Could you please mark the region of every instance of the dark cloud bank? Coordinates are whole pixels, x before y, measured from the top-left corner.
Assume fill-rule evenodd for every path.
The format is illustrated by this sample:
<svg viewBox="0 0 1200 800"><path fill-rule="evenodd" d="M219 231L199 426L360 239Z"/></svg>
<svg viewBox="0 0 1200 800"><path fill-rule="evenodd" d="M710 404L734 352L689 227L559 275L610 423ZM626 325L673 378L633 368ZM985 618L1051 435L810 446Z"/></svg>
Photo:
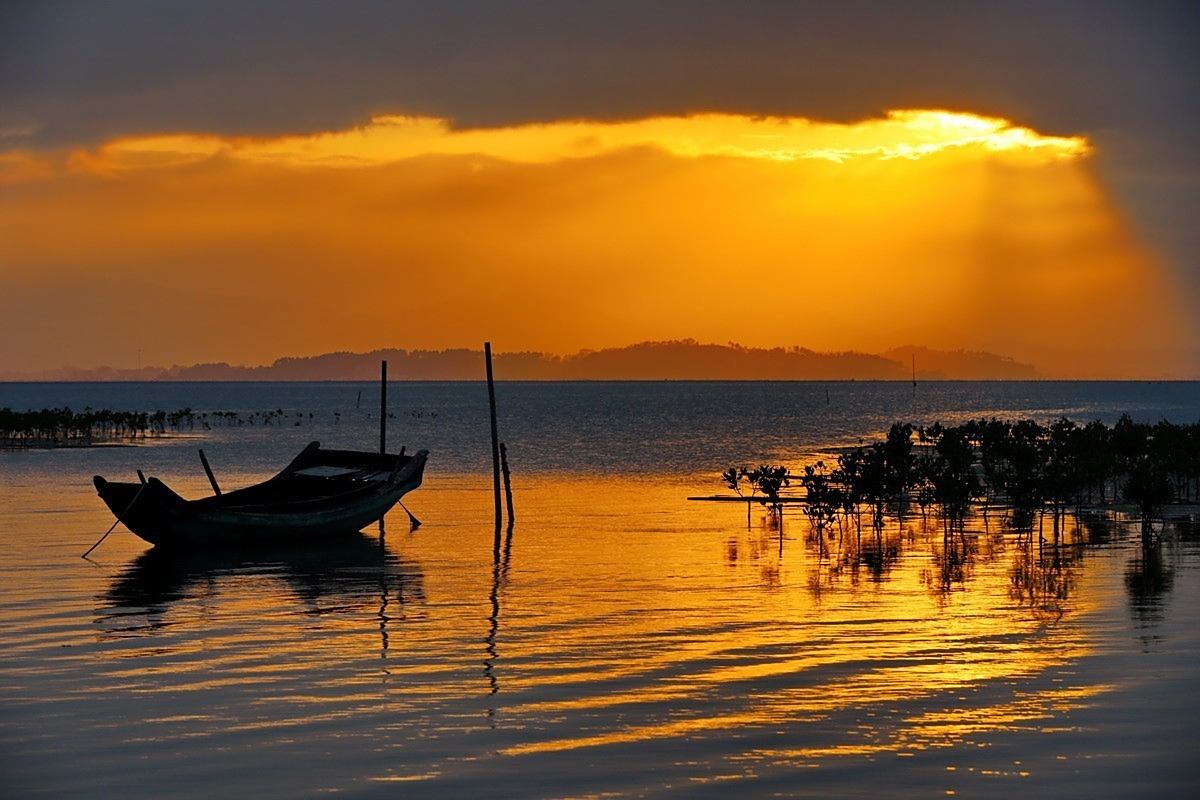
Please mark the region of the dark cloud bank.
<svg viewBox="0 0 1200 800"><path fill-rule="evenodd" d="M1200 156L1193 145L1200 127L1200 4L1193 2L954 2L724 3L704 2L330 3L204 2L192 4L118 1L87 3L7 2L0 6L0 148L78 145L130 133L185 131L254 134L324 130L354 125L379 112L435 114L467 126L579 117L608 119L704 110L855 120L897 107L943 107L1002 115L1050 133L1086 133L1100 146L1099 167L1143 232L1179 266L1200 304L1200 225Z"/></svg>

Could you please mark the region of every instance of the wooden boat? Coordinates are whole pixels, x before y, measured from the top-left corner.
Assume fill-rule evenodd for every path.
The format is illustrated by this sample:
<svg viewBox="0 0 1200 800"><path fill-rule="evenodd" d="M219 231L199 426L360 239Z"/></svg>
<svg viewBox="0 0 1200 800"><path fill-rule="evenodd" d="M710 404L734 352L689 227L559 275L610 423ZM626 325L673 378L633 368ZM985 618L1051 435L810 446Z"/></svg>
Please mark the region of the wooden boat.
<svg viewBox="0 0 1200 800"><path fill-rule="evenodd" d="M106 481L102 476L94 476L95 488L115 516L136 535L157 546L192 546L214 544L240 544L309 538L357 531L381 518L408 492L420 487L428 454L424 449L411 456L342 450L324 450L314 441L277 475L261 483L238 490L196 500L186 500L153 476L143 483Z"/></svg>

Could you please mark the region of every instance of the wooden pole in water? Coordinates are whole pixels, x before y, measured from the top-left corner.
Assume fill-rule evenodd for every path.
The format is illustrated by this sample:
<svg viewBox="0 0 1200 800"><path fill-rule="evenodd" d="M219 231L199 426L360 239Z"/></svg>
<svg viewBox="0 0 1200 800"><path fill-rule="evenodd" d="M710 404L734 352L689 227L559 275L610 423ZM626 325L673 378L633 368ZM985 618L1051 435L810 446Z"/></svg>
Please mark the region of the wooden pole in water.
<svg viewBox="0 0 1200 800"><path fill-rule="evenodd" d="M487 384L489 401L491 440L493 468L494 500L494 514L496 534L498 538L502 520L500 477L500 456L493 372L491 346L490 342L484 342Z"/></svg>
<svg viewBox="0 0 1200 800"><path fill-rule="evenodd" d="M382 454L386 453L386 431L387 409L387 360L381 360L381 377L380 414L380 439L379 452Z"/></svg>
<svg viewBox="0 0 1200 800"><path fill-rule="evenodd" d="M380 438L379 451L381 455L386 454L386 430L387 408L387 360L381 360L381 368L380 423ZM378 521L381 546L385 533L385 522L382 515ZM361 390L358 396L361 401Z"/></svg>
<svg viewBox="0 0 1200 800"><path fill-rule="evenodd" d="M215 494L215 495L220 496L221 492L212 470L206 457L203 449L198 449L199 455L202 465Z"/></svg>
<svg viewBox="0 0 1200 800"><path fill-rule="evenodd" d="M515 522L515 518L509 468L505 443L501 442L499 445L501 464L507 512L508 526L511 529Z"/></svg>

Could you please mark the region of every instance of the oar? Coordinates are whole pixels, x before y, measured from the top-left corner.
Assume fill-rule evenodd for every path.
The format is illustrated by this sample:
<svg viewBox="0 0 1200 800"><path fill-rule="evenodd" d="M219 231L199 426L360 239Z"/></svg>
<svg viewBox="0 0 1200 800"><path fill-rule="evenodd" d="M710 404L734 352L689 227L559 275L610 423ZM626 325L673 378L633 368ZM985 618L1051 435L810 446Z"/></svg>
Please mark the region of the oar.
<svg viewBox="0 0 1200 800"><path fill-rule="evenodd" d="M101 538L86 551L81 557L85 559L93 551L109 536L121 521L121 517L128 513L136 502L142 492L148 484L143 482L126 508L121 515L117 515L117 518L112 525Z"/></svg>
<svg viewBox="0 0 1200 800"><path fill-rule="evenodd" d="M205 472L212 487L215 495L220 496L222 493L218 485L213 472L205 455L203 449L198 449L199 457Z"/></svg>

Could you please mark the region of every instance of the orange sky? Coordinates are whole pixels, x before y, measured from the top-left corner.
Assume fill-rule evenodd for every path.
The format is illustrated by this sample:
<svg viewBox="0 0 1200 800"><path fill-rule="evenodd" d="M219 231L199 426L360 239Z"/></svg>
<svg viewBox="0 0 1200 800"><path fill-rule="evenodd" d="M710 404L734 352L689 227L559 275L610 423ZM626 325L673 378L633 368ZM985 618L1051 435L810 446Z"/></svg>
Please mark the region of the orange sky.
<svg viewBox="0 0 1200 800"><path fill-rule="evenodd" d="M98 365L133 366L140 347L147 365L213 360L261 364L282 355L377 348L475 346L488 337L501 348L563 352L665 338L876 351L907 343L988 349L1032 361L1050 375L1194 375L1195 321L1159 263L1124 221L1091 168L1093 147L1084 137L1048 136L996 119L961 113L909 110L851 124L728 114L653 117L615 122L571 121L463 130L431 117L379 116L360 128L316 134L250 138L195 134L129 137L71 150L13 150L0 156L0 371Z"/></svg>

